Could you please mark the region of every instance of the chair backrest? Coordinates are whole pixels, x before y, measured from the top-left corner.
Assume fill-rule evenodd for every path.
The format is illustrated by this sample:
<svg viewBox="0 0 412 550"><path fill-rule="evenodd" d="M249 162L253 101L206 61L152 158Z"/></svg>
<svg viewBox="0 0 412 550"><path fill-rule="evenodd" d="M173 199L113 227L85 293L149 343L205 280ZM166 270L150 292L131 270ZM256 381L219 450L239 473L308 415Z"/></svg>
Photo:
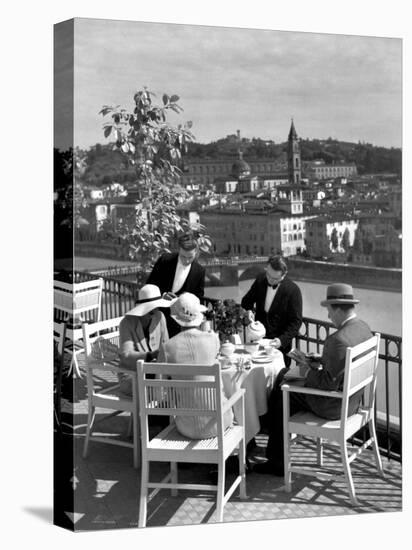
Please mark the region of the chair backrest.
<svg viewBox="0 0 412 550"><path fill-rule="evenodd" d="M53 326L53 338L56 345L56 350L60 356L63 354L63 350L66 328L66 324L63 322L59 323L54 321Z"/></svg>
<svg viewBox="0 0 412 550"><path fill-rule="evenodd" d="M105 367L105 362L112 361L118 359L120 342L119 331L119 326L122 316L114 319L92 323L83 323L82 327L86 361L86 370L87 384L89 399L94 393L94 375L101 368L107 371Z"/></svg>
<svg viewBox="0 0 412 550"><path fill-rule="evenodd" d="M216 420L217 434L220 446L223 439L222 392L222 385L219 364L213 365L176 364L160 363L149 363L139 360L137 364L137 374L142 438L147 445L149 436L147 419L149 415L205 417L209 417Z"/></svg>
<svg viewBox="0 0 412 550"><path fill-rule="evenodd" d="M379 355L380 334L376 333L373 337L353 347L347 349L346 354L344 382L343 383L343 397L342 418L347 416L349 397L362 389L369 389L368 402L364 407L372 410L374 406Z"/></svg>
<svg viewBox="0 0 412 550"><path fill-rule="evenodd" d="M54 280L54 305L55 309L65 312L71 317L82 316L83 320L91 320L91 315L84 317L87 312L94 313L94 321L99 321L100 319L103 279L98 279L77 283L67 283Z"/></svg>
<svg viewBox="0 0 412 550"><path fill-rule="evenodd" d="M83 336L86 359L91 356L95 359L103 359L111 355L110 351L118 350L120 346L119 325L123 317L118 317L113 319L91 323L83 323Z"/></svg>

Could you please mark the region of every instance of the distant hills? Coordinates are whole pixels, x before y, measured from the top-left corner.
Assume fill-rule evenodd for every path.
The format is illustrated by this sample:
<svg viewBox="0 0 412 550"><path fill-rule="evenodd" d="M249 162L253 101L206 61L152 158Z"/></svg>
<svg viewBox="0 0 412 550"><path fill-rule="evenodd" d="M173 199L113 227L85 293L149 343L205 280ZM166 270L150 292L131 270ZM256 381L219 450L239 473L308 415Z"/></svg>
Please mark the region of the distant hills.
<svg viewBox="0 0 412 550"><path fill-rule="evenodd" d="M300 139L302 161L323 159L326 164L339 163L355 163L359 174L386 172L395 173L401 176L402 168L402 150L398 148L377 147L367 143L351 143L329 138L325 140L311 139ZM98 186L106 185L114 181L121 183L133 182L135 177L133 168L127 166L124 156L110 144L106 145L97 144L86 151L87 159L87 169L85 175L85 183ZM239 143L236 135L231 135L207 144L191 143L186 154L186 161L190 159L230 159L238 157ZM247 139L242 138L240 144L244 160L271 159L276 160L281 163L286 161L286 142L278 143L258 138ZM58 161L59 155L64 156L66 152L60 153L55 150L55 169L58 168Z"/></svg>
<svg viewBox="0 0 412 550"><path fill-rule="evenodd" d="M326 164L341 163L355 163L360 174L368 173L391 172L401 175L402 165L402 150L398 148L377 147L367 143L352 143L329 138L325 140L313 139L300 139L301 157L303 161L318 160L323 159ZM189 143L188 157L203 159L209 158L214 159L225 157L232 158L238 156L239 143L236 135L232 135L208 144ZM266 141L259 138L247 139L243 138L240 143L244 160L268 158L281 161L285 157L287 142L277 144L272 141Z"/></svg>

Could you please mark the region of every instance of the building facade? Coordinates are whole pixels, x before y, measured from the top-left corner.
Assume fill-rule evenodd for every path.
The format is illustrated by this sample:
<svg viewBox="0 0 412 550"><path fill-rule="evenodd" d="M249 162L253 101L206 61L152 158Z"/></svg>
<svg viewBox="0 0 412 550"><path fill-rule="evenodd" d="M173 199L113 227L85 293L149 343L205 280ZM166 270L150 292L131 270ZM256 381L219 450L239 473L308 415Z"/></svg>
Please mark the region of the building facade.
<svg viewBox="0 0 412 550"><path fill-rule="evenodd" d="M348 246L353 246L355 238L355 233L359 223L357 218L323 216L319 216L306 220L306 250L309 255L314 258L319 257L329 256L332 251L339 252L346 252L341 241L347 228L349 237ZM337 249L333 250L332 239L332 234L334 230L338 241Z"/></svg>
<svg viewBox="0 0 412 550"><path fill-rule="evenodd" d="M303 164L305 175L314 180L318 180L340 178L349 178L357 175L357 168L354 163L346 164L327 164L322 160L318 160L314 161L305 161Z"/></svg>

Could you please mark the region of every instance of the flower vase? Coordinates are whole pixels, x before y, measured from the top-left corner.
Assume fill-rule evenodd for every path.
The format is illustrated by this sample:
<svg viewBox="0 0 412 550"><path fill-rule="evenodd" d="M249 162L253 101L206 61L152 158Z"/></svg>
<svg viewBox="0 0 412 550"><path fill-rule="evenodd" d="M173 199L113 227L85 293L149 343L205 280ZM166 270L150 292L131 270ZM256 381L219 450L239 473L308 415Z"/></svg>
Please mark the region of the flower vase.
<svg viewBox="0 0 412 550"><path fill-rule="evenodd" d="M241 337L239 333L235 333L235 334L230 335L230 342L234 344L236 346L241 345L242 343Z"/></svg>

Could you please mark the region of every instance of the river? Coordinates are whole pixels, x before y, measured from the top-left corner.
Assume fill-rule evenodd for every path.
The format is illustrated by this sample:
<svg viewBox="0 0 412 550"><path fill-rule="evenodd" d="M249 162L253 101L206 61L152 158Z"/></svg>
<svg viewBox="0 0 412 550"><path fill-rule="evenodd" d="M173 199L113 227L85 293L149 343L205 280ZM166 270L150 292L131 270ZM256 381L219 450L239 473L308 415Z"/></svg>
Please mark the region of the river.
<svg viewBox="0 0 412 550"><path fill-rule="evenodd" d="M356 307L357 314L375 331L400 336L402 335L402 294L397 292L374 290L354 287L355 297L361 301ZM319 303L326 298L326 283L315 283L303 281L296 281L302 292L303 300L303 316L328 321L326 308L322 307ZM205 288L205 295L211 298L232 298L239 302L251 286L253 280L240 281L239 287L213 287L209 286Z"/></svg>

